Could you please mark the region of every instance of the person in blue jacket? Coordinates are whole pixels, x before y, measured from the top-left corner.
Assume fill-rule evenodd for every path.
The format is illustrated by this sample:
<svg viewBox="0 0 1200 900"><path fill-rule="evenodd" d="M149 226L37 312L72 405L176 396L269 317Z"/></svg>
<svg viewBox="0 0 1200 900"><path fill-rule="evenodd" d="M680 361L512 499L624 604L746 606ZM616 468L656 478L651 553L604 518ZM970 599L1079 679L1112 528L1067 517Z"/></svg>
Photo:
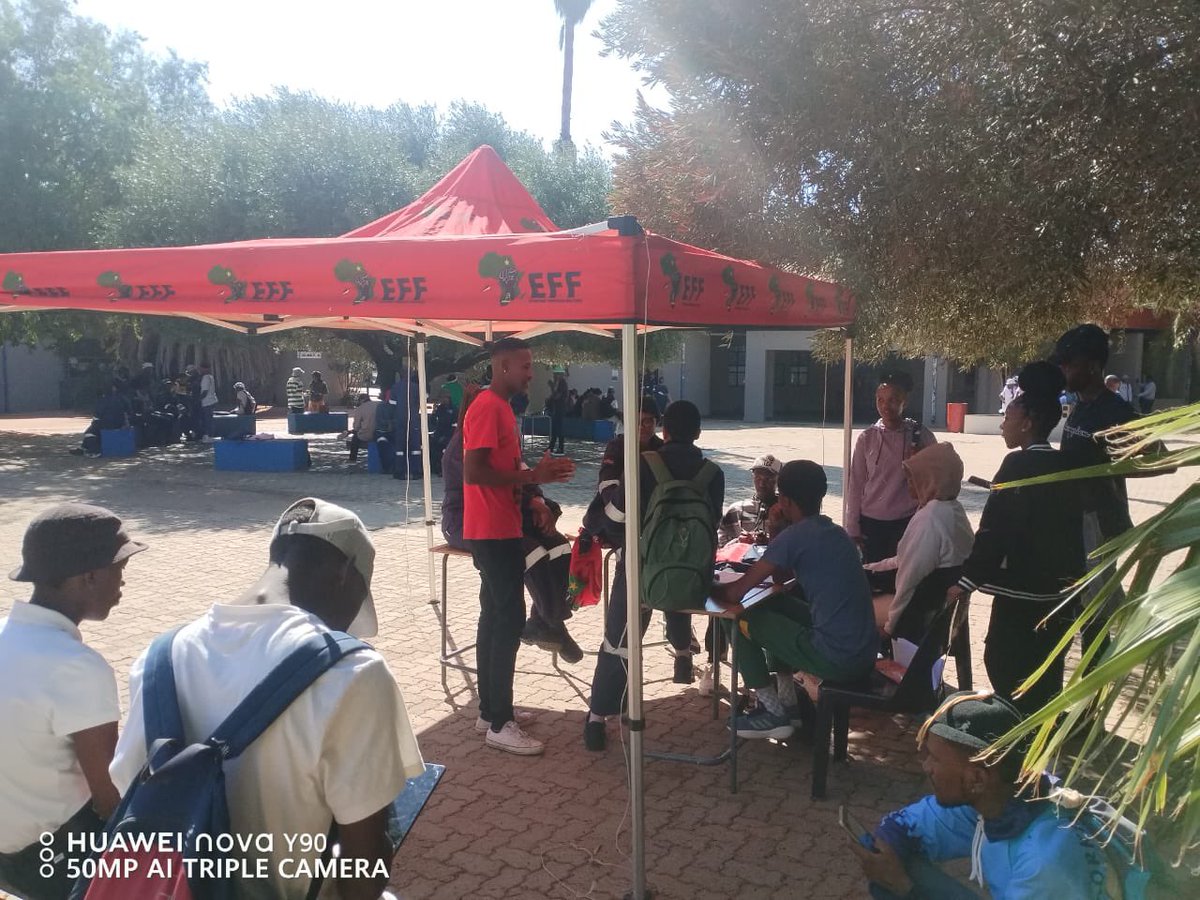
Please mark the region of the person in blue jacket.
<svg viewBox="0 0 1200 900"><path fill-rule="evenodd" d="M1020 753L1012 752L986 764L978 759L979 754L1021 721L1021 714L1009 702L989 693L960 692L949 697L919 731L918 742L924 753L923 769L933 785L933 794L885 817L875 832L852 846L868 879L871 896L880 900L899 898L979 898L985 886L992 900L1100 900L1108 897L1105 853L1071 824L1071 812L1061 811L1048 799L1049 777L1033 790L1019 784ZM981 885L978 893L942 871L936 863L963 858L972 860L971 879Z"/></svg>

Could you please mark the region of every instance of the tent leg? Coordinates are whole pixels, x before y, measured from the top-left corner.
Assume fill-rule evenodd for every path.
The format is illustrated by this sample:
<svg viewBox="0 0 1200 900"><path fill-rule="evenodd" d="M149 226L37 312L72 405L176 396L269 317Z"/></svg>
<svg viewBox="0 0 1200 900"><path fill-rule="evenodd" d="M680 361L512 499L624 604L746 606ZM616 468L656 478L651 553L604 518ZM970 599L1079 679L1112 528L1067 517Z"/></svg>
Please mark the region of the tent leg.
<svg viewBox="0 0 1200 900"><path fill-rule="evenodd" d="M853 338L847 334L844 346L844 402L842 491L843 497L843 526L848 527L847 515L848 505L846 501L848 490L852 459L853 405Z"/></svg>
<svg viewBox="0 0 1200 900"><path fill-rule="evenodd" d="M424 520L427 544L427 549L431 551L435 544L431 478L432 477L430 453L429 428L429 419L427 403L428 389L426 350L426 335L422 333L417 335L417 346L421 433L423 480ZM431 604L437 600L435 561L432 552L428 553L428 579Z"/></svg>
<svg viewBox="0 0 1200 900"><path fill-rule="evenodd" d="M622 401L626 425L624 429L625 508L628 512L625 524L624 563L627 591L628 713L630 732L629 774L633 881L632 900L643 900L647 897L645 863L643 760L643 672L640 621L640 563L638 550L640 539L640 518L635 512L640 509L640 474L637 420L640 396L636 349L637 325L622 325Z"/></svg>

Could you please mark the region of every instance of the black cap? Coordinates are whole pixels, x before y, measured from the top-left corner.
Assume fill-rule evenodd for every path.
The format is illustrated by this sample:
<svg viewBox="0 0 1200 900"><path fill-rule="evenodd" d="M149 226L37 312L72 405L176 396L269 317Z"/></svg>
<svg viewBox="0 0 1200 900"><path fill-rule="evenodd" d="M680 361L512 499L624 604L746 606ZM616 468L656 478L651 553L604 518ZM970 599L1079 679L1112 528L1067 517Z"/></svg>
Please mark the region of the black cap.
<svg viewBox="0 0 1200 900"><path fill-rule="evenodd" d="M1006 700L994 695L969 692L958 692L948 698L926 724L924 730L949 742L977 750L984 750L1022 721L1022 714Z"/></svg>
<svg viewBox="0 0 1200 900"><path fill-rule="evenodd" d="M22 547L22 565L9 574L11 580L47 584L57 584L71 577L110 566L146 549L146 545L132 541L123 529L121 520L108 509L84 504L66 503L50 508L33 519L26 529Z"/></svg>
<svg viewBox="0 0 1200 900"><path fill-rule="evenodd" d="M1093 324L1084 324L1070 330L1063 334L1058 340L1049 361L1055 365L1062 365L1078 358L1105 364L1109 356L1109 337L1100 327Z"/></svg>

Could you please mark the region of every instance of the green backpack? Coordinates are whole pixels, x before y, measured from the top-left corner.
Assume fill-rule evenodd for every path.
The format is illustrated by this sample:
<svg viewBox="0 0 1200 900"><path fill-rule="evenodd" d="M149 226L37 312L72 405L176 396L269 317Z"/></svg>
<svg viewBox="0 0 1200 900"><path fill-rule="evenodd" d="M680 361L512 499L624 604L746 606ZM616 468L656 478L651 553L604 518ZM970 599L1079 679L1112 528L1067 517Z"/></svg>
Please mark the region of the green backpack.
<svg viewBox="0 0 1200 900"><path fill-rule="evenodd" d="M650 451L642 454L657 482L649 502L640 541L642 603L653 609L668 611L702 608L711 590L717 544L717 518L708 498L708 486L719 469L707 459L693 480L680 480L673 477L658 452Z"/></svg>

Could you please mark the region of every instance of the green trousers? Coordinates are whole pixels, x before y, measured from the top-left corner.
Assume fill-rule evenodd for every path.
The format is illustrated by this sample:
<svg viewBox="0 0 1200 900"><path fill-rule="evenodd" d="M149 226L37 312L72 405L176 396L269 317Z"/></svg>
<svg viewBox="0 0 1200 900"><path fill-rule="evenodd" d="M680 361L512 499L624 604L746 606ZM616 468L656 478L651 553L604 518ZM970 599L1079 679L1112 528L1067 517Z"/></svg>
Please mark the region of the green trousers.
<svg viewBox="0 0 1200 900"><path fill-rule="evenodd" d="M810 612L803 600L791 595L783 595L763 602L745 612L738 621L725 620L725 626L736 646L739 673L748 688L761 688L772 684L771 672L780 670L808 672L821 678L844 679L859 673L828 658L815 647L813 640L814 634Z"/></svg>

